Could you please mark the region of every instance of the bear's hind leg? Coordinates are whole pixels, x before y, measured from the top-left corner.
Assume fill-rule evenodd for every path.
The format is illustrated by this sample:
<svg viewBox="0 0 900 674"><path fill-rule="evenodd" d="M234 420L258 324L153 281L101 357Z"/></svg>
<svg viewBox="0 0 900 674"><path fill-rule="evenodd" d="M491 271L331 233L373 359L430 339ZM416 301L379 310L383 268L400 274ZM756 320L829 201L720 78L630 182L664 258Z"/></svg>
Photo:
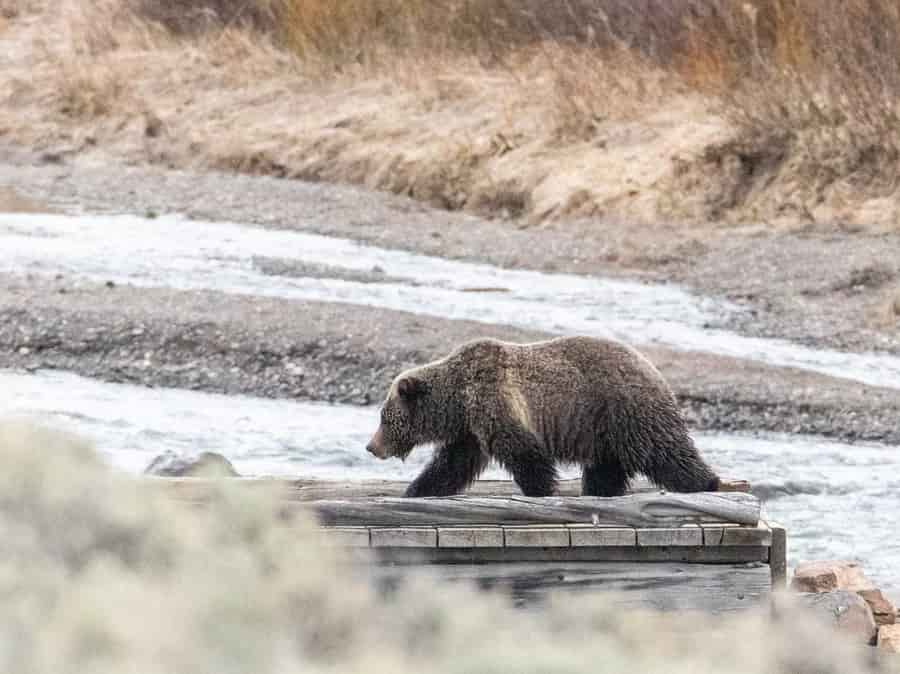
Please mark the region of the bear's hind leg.
<svg viewBox="0 0 900 674"><path fill-rule="evenodd" d="M550 496L555 493L558 480L558 475L554 460L546 454L532 434L522 429L507 429L496 434L491 441L491 453L511 474L524 495L537 497Z"/></svg>
<svg viewBox="0 0 900 674"><path fill-rule="evenodd" d="M458 494L466 489L486 467L489 459L481 452L477 439L472 436L465 437L438 447L429 463L420 474L408 487L405 493L406 497L448 496Z"/></svg>
<svg viewBox="0 0 900 674"><path fill-rule="evenodd" d="M642 471L654 483L671 491L687 493L709 491L717 491L719 487L719 478L703 460L689 437L685 437L682 443L676 446L664 447L657 447L649 457Z"/></svg>
<svg viewBox="0 0 900 674"><path fill-rule="evenodd" d="M625 494L630 476L626 472L620 461L606 459L583 466L582 479L582 495L606 497L620 496Z"/></svg>

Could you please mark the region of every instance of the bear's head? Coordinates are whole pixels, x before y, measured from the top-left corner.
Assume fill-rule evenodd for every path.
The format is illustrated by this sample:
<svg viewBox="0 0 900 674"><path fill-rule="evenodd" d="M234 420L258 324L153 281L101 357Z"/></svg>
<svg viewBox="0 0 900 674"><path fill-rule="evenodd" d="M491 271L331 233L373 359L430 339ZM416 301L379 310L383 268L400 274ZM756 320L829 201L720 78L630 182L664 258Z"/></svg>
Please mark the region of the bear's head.
<svg viewBox="0 0 900 674"><path fill-rule="evenodd" d="M380 425L365 449L381 460L397 456L404 460L416 446L433 440L428 428L428 413L425 409L430 386L423 378L414 374L405 373L394 381L380 412Z"/></svg>

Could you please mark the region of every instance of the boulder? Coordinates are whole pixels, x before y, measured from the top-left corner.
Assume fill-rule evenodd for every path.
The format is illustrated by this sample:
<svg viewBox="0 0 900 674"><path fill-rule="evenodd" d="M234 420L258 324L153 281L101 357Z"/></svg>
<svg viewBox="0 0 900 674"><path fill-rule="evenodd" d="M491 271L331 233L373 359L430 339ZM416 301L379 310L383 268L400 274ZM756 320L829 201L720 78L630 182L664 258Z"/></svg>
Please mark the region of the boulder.
<svg viewBox="0 0 900 674"><path fill-rule="evenodd" d="M872 643L876 637L877 629L872 611L866 601L856 593L840 590L835 590L830 592L814 593L805 593L797 595L797 600L799 604L811 610L822 619L833 626L839 631L850 636L855 640L865 643Z"/></svg>
<svg viewBox="0 0 900 674"><path fill-rule="evenodd" d="M874 586L863 572L858 563L844 560L829 560L831 561L805 562L798 565L791 582L791 589L801 592L821 593L836 590L844 590L854 592L862 590L875 590Z"/></svg>
<svg viewBox="0 0 900 674"><path fill-rule="evenodd" d="M193 456L179 455L170 450L153 459L144 472L144 474L169 477L235 477L240 476L229 460L220 454L212 452L202 452Z"/></svg>
<svg viewBox="0 0 900 674"><path fill-rule="evenodd" d="M877 645L879 649L890 653L896 653L900 654L900 625L895 624L891 625L885 625L879 628L877 640Z"/></svg>
<svg viewBox="0 0 900 674"><path fill-rule="evenodd" d="M817 562L807 562L799 564L791 581L791 589L801 592L810 592L817 593L838 590L856 592L869 604L877 625L894 624L896 619L896 608L881 592L864 573L858 563L850 561L832 560Z"/></svg>

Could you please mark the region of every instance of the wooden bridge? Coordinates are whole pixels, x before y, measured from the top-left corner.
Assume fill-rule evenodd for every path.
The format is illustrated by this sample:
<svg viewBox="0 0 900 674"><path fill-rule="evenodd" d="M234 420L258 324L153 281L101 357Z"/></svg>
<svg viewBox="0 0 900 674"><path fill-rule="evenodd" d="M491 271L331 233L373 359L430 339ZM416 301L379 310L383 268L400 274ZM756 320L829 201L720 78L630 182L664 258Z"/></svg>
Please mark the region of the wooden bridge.
<svg viewBox="0 0 900 674"><path fill-rule="evenodd" d="M785 529L760 519L760 504L745 482L727 481L722 492L693 494L664 493L639 482L627 496L611 498L581 497L578 481L562 482L558 497L525 498L511 481L478 481L464 497L402 499L406 483L384 481L340 482L301 480L277 482L284 490L285 512L311 511L320 519L326 540L349 550L357 559L373 561L376 577L388 590L413 573L425 571L450 581L470 581L483 588L503 588L522 604L541 599L549 592L606 592L612 601L631 606L670 610L732 611L762 604L785 582ZM202 501L210 486L205 479L184 478L166 481L179 499ZM270 480L240 480L241 484L273 484Z"/></svg>

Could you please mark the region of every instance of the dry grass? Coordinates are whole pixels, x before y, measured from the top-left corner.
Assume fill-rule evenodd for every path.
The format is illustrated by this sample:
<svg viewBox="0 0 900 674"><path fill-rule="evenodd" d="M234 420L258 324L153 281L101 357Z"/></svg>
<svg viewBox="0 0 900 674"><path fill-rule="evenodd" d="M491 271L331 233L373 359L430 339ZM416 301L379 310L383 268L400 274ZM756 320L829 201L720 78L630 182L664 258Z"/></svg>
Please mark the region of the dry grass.
<svg viewBox="0 0 900 674"><path fill-rule="evenodd" d="M21 59L0 70L0 96L20 111L4 131L14 141L72 153L103 152L176 166L211 167L362 184L409 195L443 207L525 217L532 222L587 215L639 222L682 221L860 222L895 227L900 201L895 198L898 153L897 102L900 91L900 16L893 0L849 0L830 12L812 0L750 0L746 2L637 0L242 0L65 0L59 10L41 2L13 3L15 21L32 28L15 33ZM65 37L50 42L51 27Z"/></svg>

